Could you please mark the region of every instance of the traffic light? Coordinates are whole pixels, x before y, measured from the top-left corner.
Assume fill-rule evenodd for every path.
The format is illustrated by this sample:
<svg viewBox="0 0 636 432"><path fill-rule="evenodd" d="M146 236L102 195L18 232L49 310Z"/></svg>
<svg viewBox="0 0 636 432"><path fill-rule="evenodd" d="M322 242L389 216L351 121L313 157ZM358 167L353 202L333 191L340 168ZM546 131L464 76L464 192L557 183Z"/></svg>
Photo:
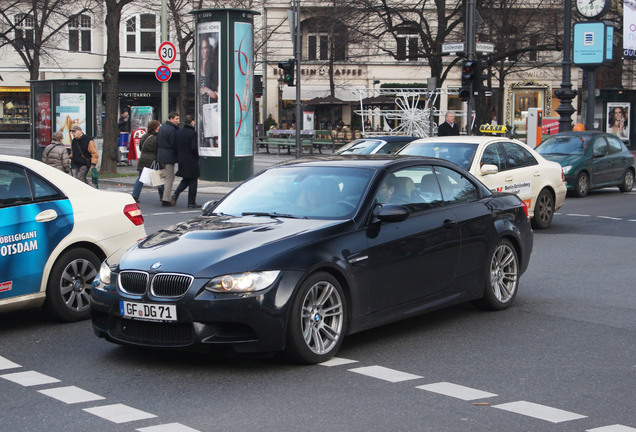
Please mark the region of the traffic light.
<svg viewBox="0 0 636 432"><path fill-rule="evenodd" d="M479 71L478 78L476 82L478 83L478 88L474 91L479 91L484 93L487 92L491 92L491 89L489 85L490 77L491 73L489 64L485 62L479 62Z"/></svg>
<svg viewBox="0 0 636 432"><path fill-rule="evenodd" d="M470 86L462 86L459 91L459 96L462 101L466 102L469 100L470 96Z"/></svg>
<svg viewBox="0 0 636 432"><path fill-rule="evenodd" d="M283 79L285 83L289 86L295 86L294 76L295 62L294 58L283 62L278 63L278 68L283 70Z"/></svg>
<svg viewBox="0 0 636 432"><path fill-rule="evenodd" d="M470 84L475 81L479 70L479 65L477 61L463 60L461 80L462 87L470 87Z"/></svg>

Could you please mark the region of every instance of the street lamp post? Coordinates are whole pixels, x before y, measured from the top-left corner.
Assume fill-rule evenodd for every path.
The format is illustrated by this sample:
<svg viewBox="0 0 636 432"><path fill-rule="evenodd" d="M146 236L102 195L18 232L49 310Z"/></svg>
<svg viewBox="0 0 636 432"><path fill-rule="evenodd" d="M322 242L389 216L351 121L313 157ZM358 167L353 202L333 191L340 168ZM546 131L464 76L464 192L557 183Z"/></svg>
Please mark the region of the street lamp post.
<svg viewBox="0 0 636 432"><path fill-rule="evenodd" d="M278 91L279 89L278 98L278 128L281 129L282 127L282 119L283 111L282 107L283 101L283 90L285 83L285 82L282 76L280 76L278 80Z"/></svg>
<svg viewBox="0 0 636 432"><path fill-rule="evenodd" d="M556 96L560 99L561 103L556 110L560 115L559 124L559 132L572 131L572 121L571 117L575 110L572 105L572 101L577 94L577 91L572 89L571 76L571 8L572 10L571 0L564 0L564 19L563 50L562 73L562 81L560 89L555 92Z"/></svg>

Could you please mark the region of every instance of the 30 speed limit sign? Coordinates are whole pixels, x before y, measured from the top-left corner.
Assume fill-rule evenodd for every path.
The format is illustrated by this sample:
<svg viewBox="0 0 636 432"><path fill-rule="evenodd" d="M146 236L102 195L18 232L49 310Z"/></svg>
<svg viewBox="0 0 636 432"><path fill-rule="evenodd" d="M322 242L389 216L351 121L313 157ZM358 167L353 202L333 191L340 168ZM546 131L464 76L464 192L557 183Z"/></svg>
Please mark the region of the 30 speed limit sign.
<svg viewBox="0 0 636 432"><path fill-rule="evenodd" d="M158 49L158 53L160 61L165 64L169 64L173 62L176 58L176 54L177 52L174 44L168 41L164 41L166 42L161 43Z"/></svg>

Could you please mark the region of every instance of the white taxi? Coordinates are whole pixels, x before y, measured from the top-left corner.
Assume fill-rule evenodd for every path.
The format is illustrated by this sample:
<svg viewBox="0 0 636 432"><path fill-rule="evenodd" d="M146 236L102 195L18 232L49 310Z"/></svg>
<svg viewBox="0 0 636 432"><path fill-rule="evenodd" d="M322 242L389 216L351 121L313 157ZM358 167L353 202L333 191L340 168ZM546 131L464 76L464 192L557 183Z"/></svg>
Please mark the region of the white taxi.
<svg viewBox="0 0 636 432"><path fill-rule="evenodd" d="M110 256L116 259L135 243L146 236L143 215L131 195L117 192L99 190L39 161L23 157L0 155L0 312L42 306L60 321L74 321L90 318L90 287L104 259Z"/></svg>
<svg viewBox="0 0 636 432"><path fill-rule="evenodd" d="M496 136L445 136L447 137L424 138L412 141L397 153L403 155L415 155L442 158L461 166L479 179L491 190L515 193L526 203L534 228L545 229L551 224L554 212L563 205L567 189L561 166L557 163L548 161L524 143L513 139Z"/></svg>

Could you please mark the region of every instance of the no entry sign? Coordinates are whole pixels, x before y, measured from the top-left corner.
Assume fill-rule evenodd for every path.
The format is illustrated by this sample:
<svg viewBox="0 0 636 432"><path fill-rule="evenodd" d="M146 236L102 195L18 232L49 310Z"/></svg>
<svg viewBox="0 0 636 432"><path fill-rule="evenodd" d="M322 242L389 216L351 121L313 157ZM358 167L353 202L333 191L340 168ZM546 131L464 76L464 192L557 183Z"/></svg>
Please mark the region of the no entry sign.
<svg viewBox="0 0 636 432"><path fill-rule="evenodd" d="M160 82L164 82L168 81L171 77L172 73L169 67L165 65L160 65L156 70L156 74L155 72L156 77Z"/></svg>

